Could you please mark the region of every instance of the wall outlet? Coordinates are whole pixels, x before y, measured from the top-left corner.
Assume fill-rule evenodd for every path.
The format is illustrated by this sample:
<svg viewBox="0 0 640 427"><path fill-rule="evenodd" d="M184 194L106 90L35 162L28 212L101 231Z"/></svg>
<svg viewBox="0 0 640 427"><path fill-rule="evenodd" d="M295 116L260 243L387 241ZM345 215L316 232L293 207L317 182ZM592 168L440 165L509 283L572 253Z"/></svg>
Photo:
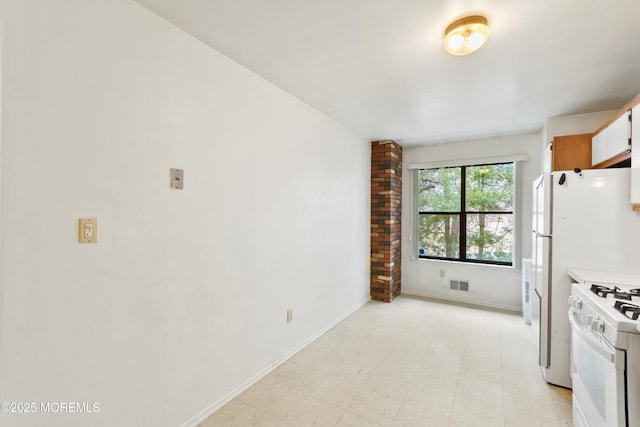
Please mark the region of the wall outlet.
<svg viewBox="0 0 640 427"><path fill-rule="evenodd" d="M292 322L293 318L293 312L292 308L288 308L286 314L286 319L287 323L288 323Z"/></svg>
<svg viewBox="0 0 640 427"><path fill-rule="evenodd" d="M170 188L173 189L180 189L180 190L184 188L184 171L183 169L171 168L170 171Z"/></svg>
<svg viewBox="0 0 640 427"><path fill-rule="evenodd" d="M439 274L440 278L444 278L445 276L445 270L443 269L442 268L439 272Z"/></svg>

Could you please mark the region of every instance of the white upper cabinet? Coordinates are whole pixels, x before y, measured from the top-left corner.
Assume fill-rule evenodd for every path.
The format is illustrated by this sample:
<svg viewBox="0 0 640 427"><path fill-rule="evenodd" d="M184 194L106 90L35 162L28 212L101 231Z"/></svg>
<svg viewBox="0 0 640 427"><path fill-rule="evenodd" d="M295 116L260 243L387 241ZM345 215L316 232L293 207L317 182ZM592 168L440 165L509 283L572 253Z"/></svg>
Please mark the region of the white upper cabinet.
<svg viewBox="0 0 640 427"><path fill-rule="evenodd" d="M630 147L631 126L630 117L630 111L624 111L626 112L608 126L594 136L592 140L592 165L595 165L618 155L629 151Z"/></svg>
<svg viewBox="0 0 640 427"><path fill-rule="evenodd" d="M631 133L632 141L631 166L631 202L634 207L634 210L640 211L640 104L632 109Z"/></svg>
<svg viewBox="0 0 640 427"><path fill-rule="evenodd" d="M607 159L607 137L609 128L607 127L597 134L592 138L592 165L595 165Z"/></svg>
<svg viewBox="0 0 640 427"><path fill-rule="evenodd" d="M608 127L607 145L609 157L611 157L624 152L630 149L630 137L631 131L630 127L631 125L630 118L631 116L630 111L626 111L624 114Z"/></svg>
<svg viewBox="0 0 640 427"><path fill-rule="evenodd" d="M632 109L631 133L632 143L632 147L631 168L640 168L640 103Z"/></svg>

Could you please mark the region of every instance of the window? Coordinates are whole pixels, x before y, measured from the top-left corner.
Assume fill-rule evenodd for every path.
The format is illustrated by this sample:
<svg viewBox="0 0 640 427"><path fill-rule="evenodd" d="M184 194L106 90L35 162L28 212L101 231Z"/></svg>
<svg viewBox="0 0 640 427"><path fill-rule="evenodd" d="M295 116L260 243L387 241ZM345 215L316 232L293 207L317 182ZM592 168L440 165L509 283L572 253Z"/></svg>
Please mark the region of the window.
<svg viewBox="0 0 640 427"><path fill-rule="evenodd" d="M454 260L458 261L505 265L513 265L514 211L514 162L493 164L425 169L418 169L418 254L420 258Z"/></svg>

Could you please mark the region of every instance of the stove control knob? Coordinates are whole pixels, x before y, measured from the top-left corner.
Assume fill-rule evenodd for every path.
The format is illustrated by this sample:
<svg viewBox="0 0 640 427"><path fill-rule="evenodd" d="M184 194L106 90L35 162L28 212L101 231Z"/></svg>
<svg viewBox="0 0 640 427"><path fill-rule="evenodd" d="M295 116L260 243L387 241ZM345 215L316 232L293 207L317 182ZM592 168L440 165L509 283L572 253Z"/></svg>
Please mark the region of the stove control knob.
<svg viewBox="0 0 640 427"><path fill-rule="evenodd" d="M604 321L598 318L591 318L590 321L590 327L592 331L599 332L604 332Z"/></svg>
<svg viewBox="0 0 640 427"><path fill-rule="evenodd" d="M572 308L581 309L582 307L582 302L578 297L574 296L570 296L569 299L569 303Z"/></svg>

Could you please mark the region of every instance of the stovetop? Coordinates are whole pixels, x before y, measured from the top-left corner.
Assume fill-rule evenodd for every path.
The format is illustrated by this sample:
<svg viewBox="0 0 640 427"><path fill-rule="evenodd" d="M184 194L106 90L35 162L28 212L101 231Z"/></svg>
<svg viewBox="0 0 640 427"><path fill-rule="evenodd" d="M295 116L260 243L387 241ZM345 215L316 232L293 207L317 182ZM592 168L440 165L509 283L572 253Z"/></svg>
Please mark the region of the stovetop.
<svg viewBox="0 0 640 427"><path fill-rule="evenodd" d="M607 322L617 331L635 333L640 333L640 286L621 285L608 283L598 283L589 282L585 283L573 283L573 295L579 297L583 305L582 311L586 314L595 314Z"/></svg>

